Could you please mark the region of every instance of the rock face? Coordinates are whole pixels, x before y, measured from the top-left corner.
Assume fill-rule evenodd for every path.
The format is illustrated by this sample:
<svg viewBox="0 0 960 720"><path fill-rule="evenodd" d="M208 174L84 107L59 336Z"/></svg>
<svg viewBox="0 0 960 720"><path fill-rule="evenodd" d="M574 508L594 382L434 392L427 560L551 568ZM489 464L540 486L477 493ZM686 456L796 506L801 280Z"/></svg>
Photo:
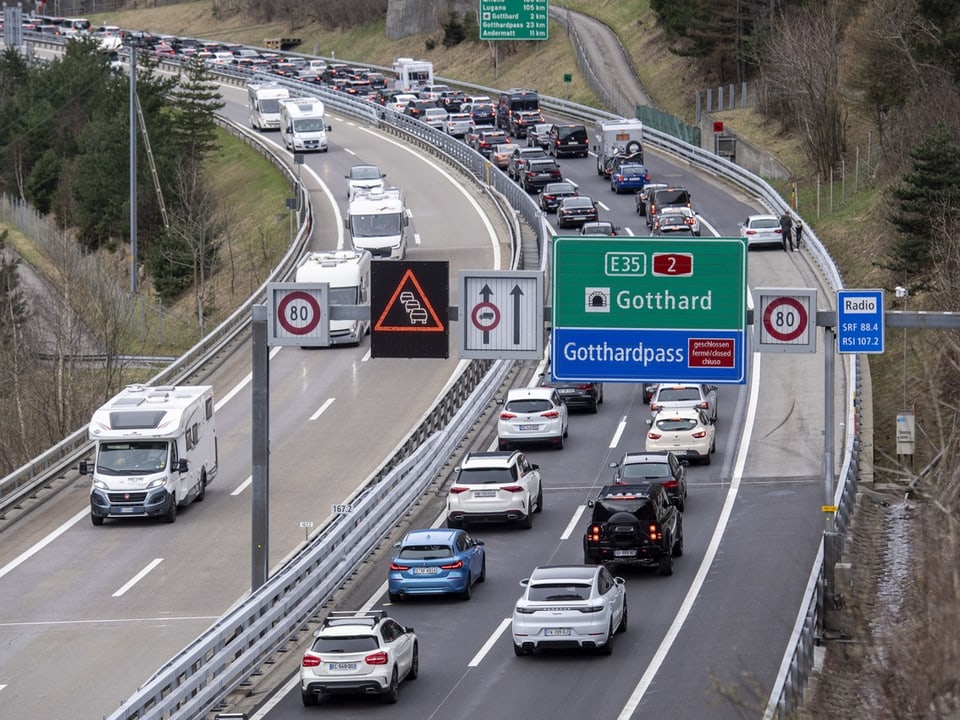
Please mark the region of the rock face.
<svg viewBox="0 0 960 720"><path fill-rule="evenodd" d="M416 34L433 32L440 28L443 21L451 12L476 12L476 6L469 0L389 0L385 33L388 38L393 40Z"/></svg>

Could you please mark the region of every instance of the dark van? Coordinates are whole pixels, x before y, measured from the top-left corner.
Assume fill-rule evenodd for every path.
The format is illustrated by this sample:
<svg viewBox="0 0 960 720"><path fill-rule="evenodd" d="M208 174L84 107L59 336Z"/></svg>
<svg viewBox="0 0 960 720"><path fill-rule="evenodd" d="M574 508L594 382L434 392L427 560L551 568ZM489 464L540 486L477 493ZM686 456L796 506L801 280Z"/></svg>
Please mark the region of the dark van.
<svg viewBox="0 0 960 720"><path fill-rule="evenodd" d="M581 124L554 124L549 132L547 144L547 152L557 158L563 155L572 155L582 157L588 157L589 140L585 126Z"/></svg>
<svg viewBox="0 0 960 720"><path fill-rule="evenodd" d="M534 90L518 88L512 88L501 93L497 106L496 125L499 129L503 129L509 133L511 124L511 118L514 113L522 111L540 111L540 99L538 93Z"/></svg>
<svg viewBox="0 0 960 720"><path fill-rule="evenodd" d="M678 206L691 207L691 196L685 187L672 187L658 188L648 195L646 205L646 220L648 227L652 228L654 223L654 219L659 209L663 207L672 206Z"/></svg>

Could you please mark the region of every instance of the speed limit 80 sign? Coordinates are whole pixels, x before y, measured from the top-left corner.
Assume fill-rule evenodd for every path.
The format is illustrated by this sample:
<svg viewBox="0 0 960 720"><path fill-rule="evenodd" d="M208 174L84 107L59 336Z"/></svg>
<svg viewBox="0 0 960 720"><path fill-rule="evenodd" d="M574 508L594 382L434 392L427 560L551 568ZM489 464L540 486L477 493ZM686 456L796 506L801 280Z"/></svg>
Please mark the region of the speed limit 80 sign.
<svg viewBox="0 0 960 720"><path fill-rule="evenodd" d="M753 293L754 297L754 349L761 352L794 353L816 353L816 329L817 289L771 288L755 288Z"/></svg>
<svg viewBox="0 0 960 720"><path fill-rule="evenodd" d="M325 283L269 283L267 287L268 330L267 345L329 346L329 285Z"/></svg>

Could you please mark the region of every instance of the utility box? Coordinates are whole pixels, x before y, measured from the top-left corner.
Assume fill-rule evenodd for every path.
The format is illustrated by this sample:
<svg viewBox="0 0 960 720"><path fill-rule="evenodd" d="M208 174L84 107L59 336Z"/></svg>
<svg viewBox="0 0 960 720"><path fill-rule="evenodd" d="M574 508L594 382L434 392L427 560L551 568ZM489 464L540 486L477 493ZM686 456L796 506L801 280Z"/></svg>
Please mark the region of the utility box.
<svg viewBox="0 0 960 720"><path fill-rule="evenodd" d="M915 451L915 415L911 412L902 412L897 415L896 426L896 446L898 455L913 455Z"/></svg>

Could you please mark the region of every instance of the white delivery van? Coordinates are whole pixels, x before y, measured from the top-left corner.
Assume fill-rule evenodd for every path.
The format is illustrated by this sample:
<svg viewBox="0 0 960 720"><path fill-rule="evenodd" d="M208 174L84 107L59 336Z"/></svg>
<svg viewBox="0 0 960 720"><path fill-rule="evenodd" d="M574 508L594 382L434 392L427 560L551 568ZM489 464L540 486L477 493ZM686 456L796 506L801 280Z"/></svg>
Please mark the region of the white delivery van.
<svg viewBox="0 0 960 720"><path fill-rule="evenodd" d="M263 130L280 130L280 101L289 98L289 90L275 83L249 83L247 87L248 93L248 105L251 128Z"/></svg>
<svg viewBox="0 0 960 720"><path fill-rule="evenodd" d="M94 462L80 462L80 473L93 475L90 497L91 519L94 525L101 525L106 518L157 516L170 523L176 521L177 509L204 499L207 486L216 477L218 465L212 386L160 386L130 385L96 411L89 425L89 436L96 444Z"/></svg>
<svg viewBox="0 0 960 720"><path fill-rule="evenodd" d="M328 151L327 132L331 131L331 127L325 124L324 105L320 99L306 97L280 100L280 127L281 137L286 148L293 152Z"/></svg>
<svg viewBox="0 0 960 720"><path fill-rule="evenodd" d="M636 119L619 118L608 120L597 120L594 137L594 149L597 159L597 175L609 175L608 164L611 158L617 155L632 155L636 161L643 163L643 126L641 121Z"/></svg>
<svg viewBox="0 0 960 720"><path fill-rule="evenodd" d="M358 191L348 205L345 224L351 235L353 247L369 251L374 258L404 259L406 245L406 231L409 221L402 192L398 187L374 191Z"/></svg>
<svg viewBox="0 0 960 720"><path fill-rule="evenodd" d="M398 58L394 61L393 70L395 77L394 89L406 93L418 94L421 89L434 84L433 63L425 60L415 60L411 58Z"/></svg>
<svg viewBox="0 0 960 720"><path fill-rule="evenodd" d="M369 305L370 273L371 254L365 251L343 250L307 253L296 269L295 282L327 283L329 287L329 305ZM329 335L330 344L358 344L363 336L369 332L370 320L330 320Z"/></svg>

